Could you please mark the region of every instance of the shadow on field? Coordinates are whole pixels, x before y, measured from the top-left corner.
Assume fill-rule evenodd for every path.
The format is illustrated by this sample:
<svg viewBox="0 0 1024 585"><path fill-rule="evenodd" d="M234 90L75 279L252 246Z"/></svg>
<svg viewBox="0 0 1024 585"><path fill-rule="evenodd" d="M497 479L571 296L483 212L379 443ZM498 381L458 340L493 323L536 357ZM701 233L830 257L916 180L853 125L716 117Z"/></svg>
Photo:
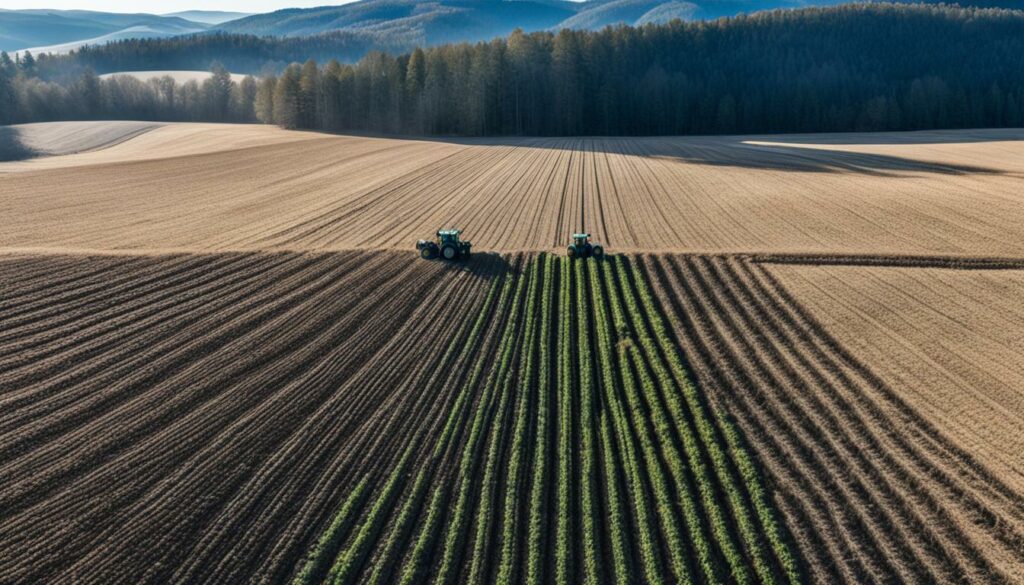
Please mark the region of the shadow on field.
<svg viewBox="0 0 1024 585"><path fill-rule="evenodd" d="M496 278L500 278L513 271L515 267L509 256L493 252L479 252L474 251L469 261L450 262L442 260L435 260L443 265L447 271L468 273L474 277L488 281Z"/></svg>
<svg viewBox="0 0 1024 585"><path fill-rule="evenodd" d="M928 173L948 175L985 174L1006 174L1003 170L992 167L932 161L886 154L829 150L829 146L908 145L971 143L1024 140L1024 130L996 130L872 133L804 135L711 136L523 138L512 137L419 139L457 144L487 146L513 146L639 156L694 164L780 171L842 173L898 177L900 173Z"/></svg>
<svg viewBox="0 0 1024 585"><path fill-rule="evenodd" d="M35 151L23 144L19 131L17 129L7 126L0 126L0 162L7 161L14 161L32 158L39 155Z"/></svg>
<svg viewBox="0 0 1024 585"><path fill-rule="evenodd" d="M829 133L817 134L788 134L749 136L744 137L747 141L780 142L792 144L821 145L916 145L959 144L1014 141L1024 141L1024 128L997 128L983 129L959 129L914 131Z"/></svg>

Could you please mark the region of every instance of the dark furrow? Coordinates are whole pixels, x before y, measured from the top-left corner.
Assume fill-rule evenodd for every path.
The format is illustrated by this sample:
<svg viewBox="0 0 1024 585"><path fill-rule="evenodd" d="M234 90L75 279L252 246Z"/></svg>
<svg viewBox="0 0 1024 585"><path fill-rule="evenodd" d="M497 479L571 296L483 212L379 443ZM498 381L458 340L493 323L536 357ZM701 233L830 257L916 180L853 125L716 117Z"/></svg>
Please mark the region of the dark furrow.
<svg viewBox="0 0 1024 585"><path fill-rule="evenodd" d="M855 416L854 408L841 397L842 390L836 380L829 377L830 364L810 361L799 338L793 335L784 324L778 323L772 311L773 303L769 300L752 298L755 289L747 284L735 282L731 273L735 268L723 262L705 262L705 266L716 280L718 287L730 290L750 322L769 324L764 330L772 345L781 348L801 348L801 350L771 352L775 359L794 364L794 372L806 380L802 385L793 385L800 389L819 389L807 394L808 410L820 412L832 429L832 434L867 474L878 478L875 483L899 503L893 509L907 509L906 522L910 522L910 528L923 542L923 553L933 558L937 569L946 572L942 580L950 581L969 571L961 562L975 565L969 569L975 575L988 575L994 571L990 566L975 560L984 558L959 531L955 523L944 514L940 504L928 492L928 488L909 475L879 442L872 432L871 426Z"/></svg>
<svg viewBox="0 0 1024 585"><path fill-rule="evenodd" d="M801 489L800 502L806 514L816 520L810 527L815 529L815 539L833 552L831 559L836 565L835 569L827 568L825 572L839 571L848 582L882 581L884 572L878 564L878 555L871 541L863 541L860 517L839 501L840 490L833 485L835 480L830 476L817 474L815 465L807 462L803 454L808 448L787 433L778 433L770 403L759 389L763 386L751 378L749 373L731 364L739 363L709 318L718 308L701 305L703 297L697 296L689 283L681 278L669 258L657 259L647 257L645 261L648 274L654 275L653 281L667 287L660 292L660 299L664 306L673 308L673 326L686 354L691 357L690 362L705 386L714 390L713 399L728 411L735 410L760 458L765 463L774 483L796 483ZM865 554L865 546L872 552Z"/></svg>

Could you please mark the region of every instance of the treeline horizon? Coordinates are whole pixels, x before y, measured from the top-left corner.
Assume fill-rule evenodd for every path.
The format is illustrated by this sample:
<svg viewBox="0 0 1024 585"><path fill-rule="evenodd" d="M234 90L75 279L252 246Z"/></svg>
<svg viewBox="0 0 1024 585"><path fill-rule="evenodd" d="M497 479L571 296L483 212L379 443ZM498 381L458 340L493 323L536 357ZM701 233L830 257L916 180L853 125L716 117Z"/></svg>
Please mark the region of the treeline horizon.
<svg viewBox="0 0 1024 585"><path fill-rule="evenodd" d="M37 75L43 80L64 82L90 69L98 74L151 70L207 70L218 63L234 73L260 75L279 72L292 62L302 62L312 59L325 63L332 59L353 64L373 49L396 54L408 52L425 41L422 36L410 33L385 35L362 31L337 31L297 37L279 37L214 31L169 37L121 39L100 45L86 45L65 54L35 55Z"/></svg>
<svg viewBox="0 0 1024 585"><path fill-rule="evenodd" d="M313 60L287 66L282 73L234 83L221 67L217 82L181 86L123 78L99 80L99 98L95 98L95 74L88 70L70 82L43 81L19 64L0 62L0 123L60 119L65 112L76 112L81 119L140 117L135 112L155 112L142 119L264 122L292 128L345 132L433 135L650 135L869 131L1018 126L1024 125L1024 11L899 4L854 4L835 7L766 12L716 21L608 28L601 31L521 32L483 43L443 45L396 55L373 52L351 66L333 60L322 66ZM50 101L65 104L58 108L46 107Z"/></svg>

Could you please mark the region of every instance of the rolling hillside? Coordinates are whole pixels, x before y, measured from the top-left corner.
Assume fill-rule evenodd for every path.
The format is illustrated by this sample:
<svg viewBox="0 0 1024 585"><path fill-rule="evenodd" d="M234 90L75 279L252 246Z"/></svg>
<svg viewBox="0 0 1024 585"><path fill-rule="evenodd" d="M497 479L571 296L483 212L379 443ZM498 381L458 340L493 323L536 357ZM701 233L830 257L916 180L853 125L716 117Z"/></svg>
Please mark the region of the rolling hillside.
<svg viewBox="0 0 1024 585"><path fill-rule="evenodd" d="M475 40L508 34L514 29L537 30L553 27L576 14L580 9L575 3L563 0L527 1L508 2L501 0L445 0L427 3L414 0L362 0L351 4L307 9L288 9L241 19L224 24L220 28L228 32L245 34L301 36L341 30L371 31L381 35L414 32L427 43L432 44L449 41Z"/></svg>
<svg viewBox="0 0 1024 585"><path fill-rule="evenodd" d="M163 37L205 31L209 25L173 16L160 16L149 14L123 14L75 10L68 11L37 9L23 10L0 10L0 51L18 51L28 49L35 53L42 52L65 52L86 43L97 44L127 38L146 38Z"/></svg>
<svg viewBox="0 0 1024 585"><path fill-rule="evenodd" d="M194 22L203 23L213 25L220 24L253 15L250 13L246 13L223 11L197 10L189 10L162 15L168 17L176 17L185 19Z"/></svg>
<svg viewBox="0 0 1024 585"><path fill-rule="evenodd" d="M300 36L339 31L372 31L379 34L415 33L427 44L483 40L508 33L517 28L527 31L564 28L581 29L598 29L619 24L636 25L667 22L674 19L692 20L711 19L780 8L796 8L842 4L842 0L697 0L693 2L680 0L590 0L579 2L560 0L440 0L432 3L415 0L360 0L349 4L302 9L286 9L227 22L218 28L227 32L260 35ZM1023 0L962 0L959 5L1019 9L1024 7Z"/></svg>

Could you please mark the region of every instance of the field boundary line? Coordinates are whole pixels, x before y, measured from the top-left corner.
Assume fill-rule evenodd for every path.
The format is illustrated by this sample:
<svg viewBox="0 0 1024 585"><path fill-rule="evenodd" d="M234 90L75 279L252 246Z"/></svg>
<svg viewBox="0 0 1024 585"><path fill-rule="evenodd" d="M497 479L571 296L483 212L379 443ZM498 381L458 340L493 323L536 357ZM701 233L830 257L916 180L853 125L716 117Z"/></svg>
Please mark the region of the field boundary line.
<svg viewBox="0 0 1024 585"><path fill-rule="evenodd" d="M1024 270L1024 258L965 256L926 255L894 255L830 254L804 254L766 253L764 254L749 254L721 255L728 256L748 257L752 262L763 264L828 265L922 268L941 268L965 270Z"/></svg>

